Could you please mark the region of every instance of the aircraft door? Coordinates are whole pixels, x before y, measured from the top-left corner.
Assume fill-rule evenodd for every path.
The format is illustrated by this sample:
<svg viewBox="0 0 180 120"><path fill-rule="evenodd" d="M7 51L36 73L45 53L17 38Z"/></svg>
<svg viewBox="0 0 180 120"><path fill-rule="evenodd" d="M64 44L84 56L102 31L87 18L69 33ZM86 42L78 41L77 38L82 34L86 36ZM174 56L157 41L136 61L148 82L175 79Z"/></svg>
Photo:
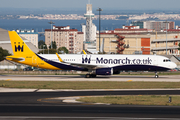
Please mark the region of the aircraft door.
<svg viewBox="0 0 180 120"><path fill-rule="evenodd" d="M33 65L37 65L37 56L33 56L32 59L32 63Z"/></svg>
<svg viewBox="0 0 180 120"><path fill-rule="evenodd" d="M154 65L158 65L158 57L156 55L154 58Z"/></svg>

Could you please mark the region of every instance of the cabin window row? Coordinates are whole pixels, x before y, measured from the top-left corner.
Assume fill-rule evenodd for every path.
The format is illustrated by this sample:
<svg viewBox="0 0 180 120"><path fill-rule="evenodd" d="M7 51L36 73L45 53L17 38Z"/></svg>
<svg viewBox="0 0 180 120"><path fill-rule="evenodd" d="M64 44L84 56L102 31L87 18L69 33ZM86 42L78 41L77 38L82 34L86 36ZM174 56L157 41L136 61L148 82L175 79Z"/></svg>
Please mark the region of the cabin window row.
<svg viewBox="0 0 180 120"><path fill-rule="evenodd" d="M163 62L170 62L172 61L168 59L164 59Z"/></svg>
<svg viewBox="0 0 180 120"><path fill-rule="evenodd" d="M75 61L75 59L65 59L62 61Z"/></svg>

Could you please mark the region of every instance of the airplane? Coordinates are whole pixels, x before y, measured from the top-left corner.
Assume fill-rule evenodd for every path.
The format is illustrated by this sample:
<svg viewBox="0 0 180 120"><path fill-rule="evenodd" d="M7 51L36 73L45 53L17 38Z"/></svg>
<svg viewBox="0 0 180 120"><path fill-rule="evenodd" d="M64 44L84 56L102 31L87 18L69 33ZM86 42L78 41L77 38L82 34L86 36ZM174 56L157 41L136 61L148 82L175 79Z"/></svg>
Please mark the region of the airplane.
<svg viewBox="0 0 180 120"><path fill-rule="evenodd" d="M82 71L86 71L89 73L84 76L87 78L93 78L97 76L95 75L107 75L120 74L120 71L154 71L155 73L155 78L159 77L157 73L159 71L165 71L173 69L178 66L177 65L166 57L157 55L128 55L106 54L88 54L84 51L83 50L84 54L60 54L60 57L56 52L56 56L55 54L37 54L32 51L25 43L15 31L8 31L14 55L5 57L7 60L31 66L45 69L58 70L71 70Z"/></svg>

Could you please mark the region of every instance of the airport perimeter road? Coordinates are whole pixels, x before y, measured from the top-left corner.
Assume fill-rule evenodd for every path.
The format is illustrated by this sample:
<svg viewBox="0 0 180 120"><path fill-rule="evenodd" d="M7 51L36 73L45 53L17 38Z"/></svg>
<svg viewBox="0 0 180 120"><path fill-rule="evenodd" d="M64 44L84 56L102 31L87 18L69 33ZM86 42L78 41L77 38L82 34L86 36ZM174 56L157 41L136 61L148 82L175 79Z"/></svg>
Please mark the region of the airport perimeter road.
<svg viewBox="0 0 180 120"><path fill-rule="evenodd" d="M154 76L152 75L133 76L131 75L122 75L104 76L97 76L97 78L84 78L84 76L76 75L0 75L0 80L4 80L21 81L130 81L148 81L171 82L180 82L180 75L163 75L158 78L154 78Z"/></svg>
<svg viewBox="0 0 180 120"><path fill-rule="evenodd" d="M125 91L73 91L51 92L36 92L38 91L30 92L24 92L4 93L0 93L0 119L16 119L20 120L29 119L40 119L38 120L47 119L52 119L75 120L103 120L101 119L110 120L116 120L123 119L121 120L138 119L142 119L140 120L147 119L145 120L152 119L158 119L162 120L167 119L175 120L180 117L180 107L176 106L175 107L171 106L138 106L132 105L134 106L128 105L98 105L83 103L75 104L63 103L60 99L59 101L41 102L37 100L47 98L62 97L79 96L83 96L106 95L140 95L138 94L145 95L152 95L167 94L180 95L180 90L151 90L137 91L139 90L133 91L134 90Z"/></svg>

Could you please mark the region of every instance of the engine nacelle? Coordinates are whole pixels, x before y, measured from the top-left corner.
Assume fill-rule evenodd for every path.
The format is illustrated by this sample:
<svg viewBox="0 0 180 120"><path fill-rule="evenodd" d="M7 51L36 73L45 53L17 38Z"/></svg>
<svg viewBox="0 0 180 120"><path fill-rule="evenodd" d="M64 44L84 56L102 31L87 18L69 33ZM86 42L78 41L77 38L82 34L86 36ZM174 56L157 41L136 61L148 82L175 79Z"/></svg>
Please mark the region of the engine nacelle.
<svg viewBox="0 0 180 120"><path fill-rule="evenodd" d="M96 75L112 75L113 73L113 68L99 68L101 69L96 69Z"/></svg>

